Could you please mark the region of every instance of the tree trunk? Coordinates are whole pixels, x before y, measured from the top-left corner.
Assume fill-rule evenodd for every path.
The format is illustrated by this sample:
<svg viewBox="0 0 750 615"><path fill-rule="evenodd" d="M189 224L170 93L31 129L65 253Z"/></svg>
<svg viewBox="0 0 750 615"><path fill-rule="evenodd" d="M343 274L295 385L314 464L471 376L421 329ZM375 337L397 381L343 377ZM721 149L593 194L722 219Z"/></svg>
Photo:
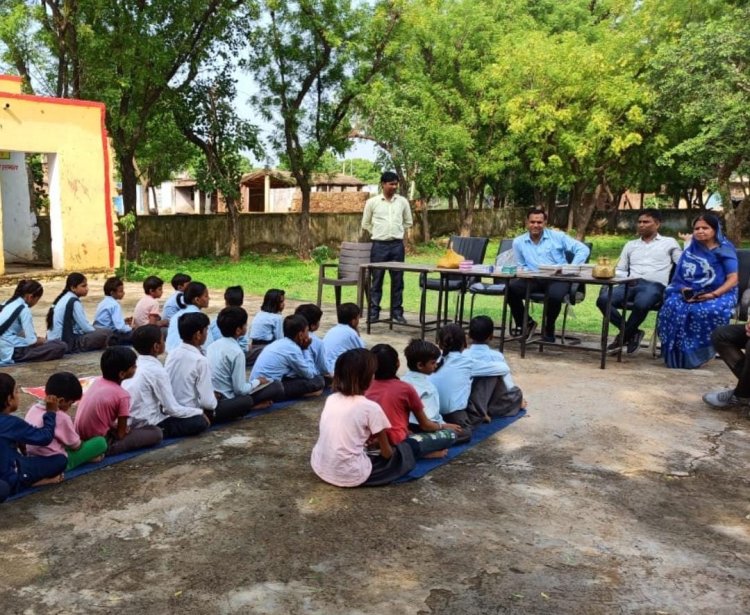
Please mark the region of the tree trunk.
<svg viewBox="0 0 750 615"><path fill-rule="evenodd" d="M746 196L736 209L732 206L730 187L730 178L732 174L736 169L738 165L726 165L719 168L717 180L719 193L721 197L724 210L725 230L727 238L736 246L740 246L743 231L750 217L750 200Z"/></svg>
<svg viewBox="0 0 750 615"><path fill-rule="evenodd" d="M127 259L133 262L137 261L139 252L138 241L137 206L137 189L138 183L134 161L134 157L132 153L126 153L120 156L120 169L122 185L122 194L124 210L125 214L133 213L135 216L135 224L133 230L128 233L127 242Z"/></svg>
<svg viewBox="0 0 750 615"><path fill-rule="evenodd" d="M240 259L240 232L239 211L237 203L235 199L225 196L225 201L226 205L229 235L229 254L231 262L238 262Z"/></svg>
<svg viewBox="0 0 750 615"><path fill-rule="evenodd" d="M425 243L431 241L429 222L428 216L429 206L429 198L425 198L422 202L423 203L422 214L422 238Z"/></svg>
<svg viewBox="0 0 750 615"><path fill-rule="evenodd" d="M298 255L301 260L310 260L312 248L312 239L310 233L310 198L311 188L309 182L298 182L302 197L301 202L301 211L299 219L299 232Z"/></svg>

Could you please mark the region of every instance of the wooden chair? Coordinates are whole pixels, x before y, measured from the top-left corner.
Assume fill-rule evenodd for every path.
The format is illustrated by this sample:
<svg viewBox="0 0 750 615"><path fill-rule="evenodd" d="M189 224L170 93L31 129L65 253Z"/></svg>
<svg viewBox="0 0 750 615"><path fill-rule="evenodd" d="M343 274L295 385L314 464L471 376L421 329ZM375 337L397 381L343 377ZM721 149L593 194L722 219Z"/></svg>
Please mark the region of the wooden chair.
<svg viewBox="0 0 750 615"><path fill-rule="evenodd" d="M336 308L341 304L341 289L345 286L357 286L357 298L359 298L361 289L359 289L360 275L360 265L370 262L371 243L342 242L339 257L338 263L321 263L319 270L317 303L319 307L322 301L323 285L329 285L334 287ZM326 271L337 266L337 277L327 277Z"/></svg>

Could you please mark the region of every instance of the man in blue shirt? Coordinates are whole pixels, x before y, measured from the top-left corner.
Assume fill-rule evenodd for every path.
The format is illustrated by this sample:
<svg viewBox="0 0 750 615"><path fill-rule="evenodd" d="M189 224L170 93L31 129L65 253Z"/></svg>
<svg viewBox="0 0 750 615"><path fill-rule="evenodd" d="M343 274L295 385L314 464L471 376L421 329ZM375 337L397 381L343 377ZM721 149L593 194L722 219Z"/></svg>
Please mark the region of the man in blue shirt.
<svg viewBox="0 0 750 615"><path fill-rule="evenodd" d="M536 208L528 211L526 218L527 232L514 239L513 248L516 264L530 271L539 272L539 265L568 265L567 252L573 253L572 264L583 264L589 256L589 247L562 232L546 228L547 216L545 211ZM519 279L511 280L509 287L508 300L515 325L520 327L523 322L527 284L531 284L531 292L547 292L547 310L542 337L543 341L555 342L555 322L561 310L563 300L570 290L570 284L566 282L549 282L531 279ZM527 330L523 333L529 338L534 333L537 323L529 319Z"/></svg>

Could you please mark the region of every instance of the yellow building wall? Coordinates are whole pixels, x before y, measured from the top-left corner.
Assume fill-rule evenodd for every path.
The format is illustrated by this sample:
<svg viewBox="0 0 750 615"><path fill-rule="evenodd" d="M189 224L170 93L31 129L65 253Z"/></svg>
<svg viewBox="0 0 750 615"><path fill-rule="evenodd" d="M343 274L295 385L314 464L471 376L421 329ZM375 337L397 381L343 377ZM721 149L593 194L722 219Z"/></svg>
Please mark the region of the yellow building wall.
<svg viewBox="0 0 750 615"><path fill-rule="evenodd" d="M0 150L53 154L49 159L50 201L50 220L52 239L53 268L70 271L109 268L114 266L115 249L111 192L111 173L110 154L105 125L105 109L103 103L22 95L20 79L0 75Z"/></svg>

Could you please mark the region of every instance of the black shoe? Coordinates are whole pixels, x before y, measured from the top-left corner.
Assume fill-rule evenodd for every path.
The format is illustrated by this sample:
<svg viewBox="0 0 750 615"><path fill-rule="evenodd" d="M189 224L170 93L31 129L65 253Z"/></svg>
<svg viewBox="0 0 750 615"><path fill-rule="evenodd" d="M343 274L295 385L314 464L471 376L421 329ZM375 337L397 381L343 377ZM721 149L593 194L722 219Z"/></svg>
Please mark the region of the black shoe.
<svg viewBox="0 0 750 615"><path fill-rule="evenodd" d="M406 319L404 318L403 314L393 314L391 318L393 322L398 323L396 324L404 325L408 324Z"/></svg>
<svg viewBox="0 0 750 615"><path fill-rule="evenodd" d="M542 335L541 340L542 342L549 343L555 343L556 340L555 335Z"/></svg>
<svg viewBox="0 0 750 615"><path fill-rule="evenodd" d="M619 351L623 344L622 339L622 334L620 331L617 335L612 343L607 346L607 351L611 353L615 353Z"/></svg>
<svg viewBox="0 0 750 615"><path fill-rule="evenodd" d="M645 335L644 330L637 330L633 335L627 342L627 354L634 354L640 350L641 343Z"/></svg>
<svg viewBox="0 0 750 615"><path fill-rule="evenodd" d="M380 319L379 314L370 314L368 318L368 321L370 324L379 322Z"/></svg>

